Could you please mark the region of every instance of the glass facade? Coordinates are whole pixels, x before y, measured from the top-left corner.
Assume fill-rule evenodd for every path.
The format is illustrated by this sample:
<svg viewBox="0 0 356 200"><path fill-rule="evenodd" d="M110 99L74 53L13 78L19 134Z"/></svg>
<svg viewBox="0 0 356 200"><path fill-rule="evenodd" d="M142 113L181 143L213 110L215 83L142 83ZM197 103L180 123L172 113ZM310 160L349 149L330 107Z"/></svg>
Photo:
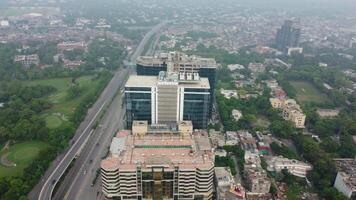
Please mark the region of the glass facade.
<svg viewBox="0 0 356 200"><path fill-rule="evenodd" d="M126 88L125 97L126 109L127 127L131 127L134 120L144 120L149 122L147 123L151 123L151 88L141 88L135 87L137 88Z"/></svg>
<svg viewBox="0 0 356 200"><path fill-rule="evenodd" d="M137 75L145 75L154 76L158 76L159 72L162 71L167 71L167 66L166 64L158 66L144 66L139 64L138 63L136 67Z"/></svg>
<svg viewBox="0 0 356 200"><path fill-rule="evenodd" d="M210 90L204 89L189 89L185 88L184 101L183 120L188 120L192 121L194 129L206 129L208 124L210 108L210 93L209 95ZM207 94L200 94L202 93L209 93Z"/></svg>

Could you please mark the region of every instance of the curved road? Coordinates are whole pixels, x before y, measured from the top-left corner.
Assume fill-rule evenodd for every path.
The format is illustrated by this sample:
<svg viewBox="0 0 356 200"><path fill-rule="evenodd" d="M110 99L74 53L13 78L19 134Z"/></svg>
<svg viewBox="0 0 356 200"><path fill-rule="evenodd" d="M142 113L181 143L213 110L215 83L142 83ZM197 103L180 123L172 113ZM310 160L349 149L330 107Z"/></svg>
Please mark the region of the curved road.
<svg viewBox="0 0 356 200"><path fill-rule="evenodd" d="M78 128L75 135L72 140L71 145L68 150L64 153L58 156L56 160L52 162L51 166L50 166L41 180L35 188L28 195L29 199L48 200L52 198L53 191L58 181L62 176L75 157L86 145L86 144L92 135L92 128L96 120L103 110L107 107L111 107L111 102L114 98L118 89L122 87L125 82L127 76L130 70L123 69L116 72L114 76L91 109L88 110L88 113L85 119ZM144 48L149 39L161 29L167 22L162 22L154 27L146 34L140 43L137 47L135 51L131 56L130 60L135 61L137 57L141 55ZM101 136L106 134L100 133L99 140ZM107 132L106 129L102 131ZM92 150L88 152L94 152ZM84 162L88 160L85 159Z"/></svg>

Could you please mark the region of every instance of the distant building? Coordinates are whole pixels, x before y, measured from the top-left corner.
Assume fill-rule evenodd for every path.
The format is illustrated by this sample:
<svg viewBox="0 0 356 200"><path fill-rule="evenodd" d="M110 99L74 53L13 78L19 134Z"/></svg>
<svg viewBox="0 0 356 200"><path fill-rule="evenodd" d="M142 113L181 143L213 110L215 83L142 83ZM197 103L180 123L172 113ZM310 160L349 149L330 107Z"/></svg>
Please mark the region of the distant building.
<svg viewBox="0 0 356 200"><path fill-rule="evenodd" d="M265 66L263 63L249 63L248 67L251 71L256 73L260 73L264 72L266 67Z"/></svg>
<svg viewBox="0 0 356 200"><path fill-rule="evenodd" d="M131 75L128 80L125 86L126 115L127 119L127 127L131 127L132 122L135 120L146 120L153 124L160 123L174 123L185 120L191 120L195 129L203 129L207 128L209 118L210 106L210 86L207 78L201 78L198 73L187 73L166 72L162 71L158 76L145 76Z"/></svg>
<svg viewBox="0 0 356 200"><path fill-rule="evenodd" d="M276 43L277 49L283 52L286 52L287 54L288 48L297 47L299 46L299 42L301 31L301 29L296 27L294 24L294 22L290 20L286 20L282 26L282 27L277 30Z"/></svg>
<svg viewBox="0 0 356 200"><path fill-rule="evenodd" d="M303 52L303 48L299 47L290 47L287 49L287 53L289 56L297 54L302 54Z"/></svg>
<svg viewBox="0 0 356 200"><path fill-rule="evenodd" d="M317 113L320 117L329 118L335 117L339 115L340 111L339 109L317 109L316 111Z"/></svg>
<svg viewBox="0 0 356 200"><path fill-rule="evenodd" d="M279 172L283 170L283 169L287 169L289 173L290 173L295 176L303 178L307 177L306 176L308 171L312 170L312 166L311 165L297 160L285 158L280 156L279 157L275 156L271 157L269 157L266 162L267 162L268 165L267 170L270 171Z"/></svg>
<svg viewBox="0 0 356 200"><path fill-rule="evenodd" d="M306 116L303 112L300 107L296 102L295 100L291 99L290 99L270 98L270 102L273 108L282 109L283 117L286 120L293 122L296 128L304 128L305 126L305 120Z"/></svg>
<svg viewBox="0 0 356 200"><path fill-rule="evenodd" d="M102 191L106 198L133 199L202 199L211 200L213 197L214 157L213 148L206 132L193 132L193 128L191 122L184 121L175 125L148 125L147 121L133 121L132 131L121 131L113 138L108 156L101 163Z"/></svg>
<svg viewBox="0 0 356 200"><path fill-rule="evenodd" d="M340 192L341 192L346 196L351 199L354 200L356 199L356 158L353 158L349 159L335 159L335 162L337 170L337 175L334 183L334 187Z"/></svg>
<svg viewBox="0 0 356 200"><path fill-rule="evenodd" d="M227 66L230 71L239 70L244 69L246 68L242 65L238 64L230 64Z"/></svg>
<svg viewBox="0 0 356 200"><path fill-rule="evenodd" d="M25 67L27 68L31 66L32 65L38 66L40 64L40 60L38 55L37 54L33 54L31 55L16 55L14 59L14 62L16 62L20 63Z"/></svg>
<svg viewBox="0 0 356 200"><path fill-rule="evenodd" d="M57 48L62 51L68 51L76 49L82 49L82 50L86 49L87 46L85 42L84 41L78 42L70 41L66 41L68 42L62 42L58 44L57 43Z"/></svg>

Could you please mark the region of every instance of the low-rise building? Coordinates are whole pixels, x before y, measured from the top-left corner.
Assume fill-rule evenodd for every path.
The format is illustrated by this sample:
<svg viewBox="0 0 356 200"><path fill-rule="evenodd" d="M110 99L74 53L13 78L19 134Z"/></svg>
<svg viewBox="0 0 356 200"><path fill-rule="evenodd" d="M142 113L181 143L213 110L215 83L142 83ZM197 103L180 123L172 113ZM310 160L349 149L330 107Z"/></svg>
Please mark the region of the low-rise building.
<svg viewBox="0 0 356 200"><path fill-rule="evenodd" d="M257 73L261 73L264 72L266 67L265 66L263 63L249 63L249 64L248 68L253 72Z"/></svg>
<svg viewBox="0 0 356 200"><path fill-rule="evenodd" d="M216 199L219 200L245 200L245 190L240 184L236 184L232 175L228 167L215 167L215 172L216 192Z"/></svg>
<svg viewBox="0 0 356 200"><path fill-rule="evenodd" d="M231 64L227 66L230 71L239 70L244 69L246 68L242 65L238 64Z"/></svg>
<svg viewBox="0 0 356 200"><path fill-rule="evenodd" d="M231 131L226 131L226 145L237 145L239 142L238 135L237 137L237 132Z"/></svg>
<svg viewBox="0 0 356 200"><path fill-rule="evenodd" d="M223 96L228 99L233 98L231 97L238 98L238 95L236 90L229 90L221 89L220 91Z"/></svg>
<svg viewBox="0 0 356 200"><path fill-rule="evenodd" d="M247 131L243 130L241 130L237 132L237 136L238 136L239 143L242 149L244 149L246 151L253 152L253 153L257 152L257 149L256 140L252 135L252 134Z"/></svg>
<svg viewBox="0 0 356 200"><path fill-rule="evenodd" d="M338 191L343 193L344 195L353 200L356 199L356 158L351 158L349 159L335 159L335 162L337 171L337 175L334 184L334 186Z"/></svg>
<svg viewBox="0 0 356 200"><path fill-rule="evenodd" d="M38 66L40 64L40 60L38 55L37 54L33 54L31 55L16 55L14 59L14 62L18 62L22 64L23 66L27 68L31 66L32 65Z"/></svg>
<svg viewBox="0 0 356 200"><path fill-rule="evenodd" d="M286 120L293 122L296 128L304 128L305 126L305 120L306 116L302 111L300 107L296 102L294 99L286 99L274 98L270 98L270 102L273 108L282 109L283 117Z"/></svg>
<svg viewBox="0 0 356 200"><path fill-rule="evenodd" d="M317 109L316 113L317 111L317 113L320 117L329 118L335 117L339 115L340 111L340 109Z"/></svg>
<svg viewBox="0 0 356 200"><path fill-rule="evenodd" d="M235 121L239 121L239 118L240 120L242 116L242 112L240 110L234 109L232 111L232 115Z"/></svg>
<svg viewBox="0 0 356 200"><path fill-rule="evenodd" d="M283 169L287 169L291 174L298 177L305 178L307 174L308 171L312 170L312 165L311 165L307 163L292 159L285 158L281 156L271 156L273 157L268 157L266 161L268 166L267 169L268 171L279 172L283 170Z"/></svg>
<svg viewBox="0 0 356 200"><path fill-rule="evenodd" d="M86 43L83 41L78 42L72 41L68 41L66 42L62 42L58 44L57 43L57 48L62 51L68 51L76 49L80 49L85 50L87 47Z"/></svg>

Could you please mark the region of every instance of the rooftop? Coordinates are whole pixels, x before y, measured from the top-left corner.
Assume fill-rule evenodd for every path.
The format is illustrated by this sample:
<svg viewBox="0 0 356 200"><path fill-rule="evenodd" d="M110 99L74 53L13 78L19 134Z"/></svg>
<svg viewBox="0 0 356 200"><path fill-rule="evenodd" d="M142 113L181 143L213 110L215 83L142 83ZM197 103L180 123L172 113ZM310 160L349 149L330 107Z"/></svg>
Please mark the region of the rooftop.
<svg viewBox="0 0 356 200"><path fill-rule="evenodd" d="M148 168L153 165L158 165L173 169L174 166L178 166L185 169L191 169L204 167L209 168L214 165L213 157L214 155L211 143L206 132L193 132L188 135L180 133L173 133L167 130L165 133L149 133L137 135L125 130L126 131L121 131L113 138L110 150L109 156L101 162L101 167L109 171L114 170L135 170L137 165L141 165L143 169Z"/></svg>
<svg viewBox="0 0 356 200"><path fill-rule="evenodd" d="M146 66L161 66L164 64L170 63L174 63L176 65L189 67L196 68L202 68L200 67L209 68L216 68L217 66L215 59L211 58L203 58L196 56L190 56L186 54L179 52L171 52L167 53L161 53L157 55L153 56L141 56L137 58L137 64L140 64Z"/></svg>
<svg viewBox="0 0 356 200"><path fill-rule="evenodd" d="M154 87L161 83L165 82L166 83L171 83L176 84L180 87L193 88L205 88L210 89L208 78L203 78L199 77L199 80L193 80L189 81L185 80L180 80L176 77L172 79L161 79L160 80L158 76L145 76L131 75L126 83L125 87Z"/></svg>

